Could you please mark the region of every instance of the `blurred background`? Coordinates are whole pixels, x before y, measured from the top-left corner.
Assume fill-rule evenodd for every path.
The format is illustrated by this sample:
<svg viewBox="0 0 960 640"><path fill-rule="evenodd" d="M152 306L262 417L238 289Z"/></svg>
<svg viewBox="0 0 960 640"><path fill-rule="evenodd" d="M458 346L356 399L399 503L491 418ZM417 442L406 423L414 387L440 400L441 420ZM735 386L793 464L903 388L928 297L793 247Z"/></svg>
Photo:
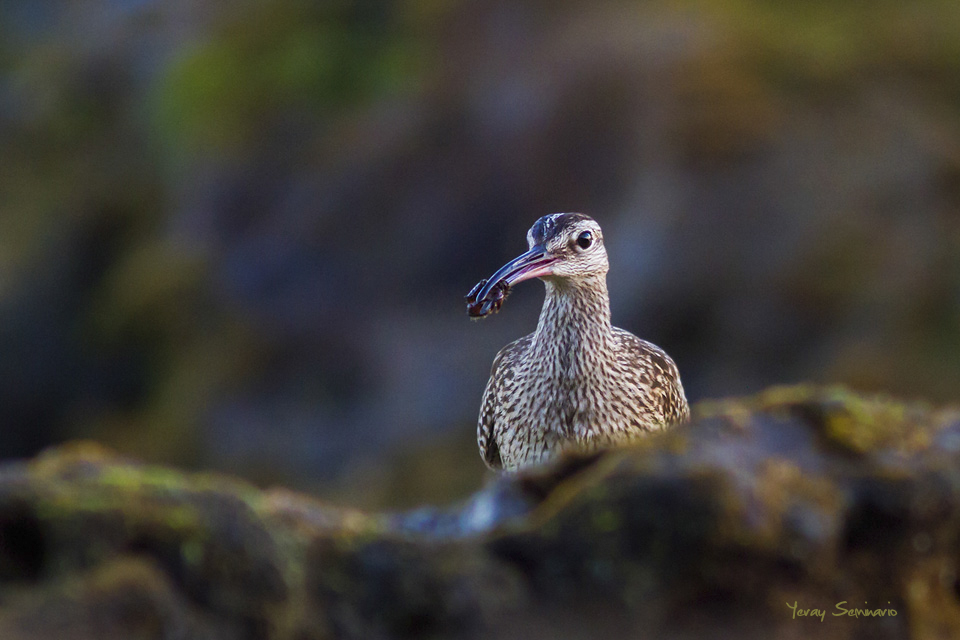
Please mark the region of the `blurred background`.
<svg viewBox="0 0 960 640"><path fill-rule="evenodd" d="M473 284L525 249L525 231L540 214L584 210L604 225L614 323L664 347L678 362L690 400L753 392L773 384L809 380L942 402L960 399L960 4L953 0L804 1L746 0L509 0L0 0L0 458L19 458L68 439L89 438L150 462L233 473L263 485L284 484L342 503L378 508L454 500L481 486L485 472L475 446L475 420L490 364L500 346L533 330L544 293L538 282L518 287L500 314L478 323L468 322L462 298Z"/></svg>

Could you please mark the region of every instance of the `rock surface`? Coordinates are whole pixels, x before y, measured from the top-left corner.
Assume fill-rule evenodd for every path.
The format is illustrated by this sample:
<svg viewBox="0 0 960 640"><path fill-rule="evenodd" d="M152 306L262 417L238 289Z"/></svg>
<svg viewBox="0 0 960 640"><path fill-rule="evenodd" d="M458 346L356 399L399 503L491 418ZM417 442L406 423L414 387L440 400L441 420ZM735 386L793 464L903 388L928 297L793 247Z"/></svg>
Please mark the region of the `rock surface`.
<svg viewBox="0 0 960 640"><path fill-rule="evenodd" d="M0 639L181 638L303 640L318 638L806 638L960 637L960 411L861 396L843 390L795 387L770 390L754 398L701 404L689 424L628 449L564 461L537 472L502 478L460 507L375 515L330 506L284 490L264 491L221 476L182 473L122 459L92 444L69 444L28 462L0 466ZM887 610L883 617L838 616L839 607ZM825 618L794 616L807 608L824 610Z"/></svg>

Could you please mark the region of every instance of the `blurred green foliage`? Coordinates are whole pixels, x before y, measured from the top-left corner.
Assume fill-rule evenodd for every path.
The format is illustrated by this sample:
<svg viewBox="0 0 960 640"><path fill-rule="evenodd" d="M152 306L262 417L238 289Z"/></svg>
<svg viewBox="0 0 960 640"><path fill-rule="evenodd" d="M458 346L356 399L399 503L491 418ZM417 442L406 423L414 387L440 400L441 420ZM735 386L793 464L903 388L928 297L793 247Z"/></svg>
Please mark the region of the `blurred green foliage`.
<svg viewBox="0 0 960 640"><path fill-rule="evenodd" d="M400 5L384 6L381 15L371 16L358 8L376 3L271 2L246 6L226 24L200 42L187 45L178 51L157 86L155 100L160 137L176 150L195 150L211 147L217 150L234 150L252 143L273 120L299 113L303 118L322 118L415 88L425 66L424 46L398 16Z"/></svg>
<svg viewBox="0 0 960 640"><path fill-rule="evenodd" d="M950 0L922 0L906 3L895 0L834 2L827 0L787 3L770 0L693 0L689 6L725 21L729 41L771 72L770 81L812 90L819 83L821 88L840 89L859 77L869 81L871 74L888 74L900 71L944 74L956 83L956 75L960 70L960 42L953 36L960 27L960 9Z"/></svg>

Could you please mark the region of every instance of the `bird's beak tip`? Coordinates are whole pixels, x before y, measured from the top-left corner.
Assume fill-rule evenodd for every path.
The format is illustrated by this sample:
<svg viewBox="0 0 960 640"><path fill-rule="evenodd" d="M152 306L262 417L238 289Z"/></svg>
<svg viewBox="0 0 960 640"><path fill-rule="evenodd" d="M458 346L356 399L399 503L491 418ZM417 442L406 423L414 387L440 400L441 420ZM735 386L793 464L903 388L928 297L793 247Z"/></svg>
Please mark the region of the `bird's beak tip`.
<svg viewBox="0 0 960 640"><path fill-rule="evenodd" d="M513 285L526 280L552 274L552 264L557 260L542 247L536 246L503 266L489 278L478 283L466 296L467 306L469 315L474 318L484 317L499 310Z"/></svg>

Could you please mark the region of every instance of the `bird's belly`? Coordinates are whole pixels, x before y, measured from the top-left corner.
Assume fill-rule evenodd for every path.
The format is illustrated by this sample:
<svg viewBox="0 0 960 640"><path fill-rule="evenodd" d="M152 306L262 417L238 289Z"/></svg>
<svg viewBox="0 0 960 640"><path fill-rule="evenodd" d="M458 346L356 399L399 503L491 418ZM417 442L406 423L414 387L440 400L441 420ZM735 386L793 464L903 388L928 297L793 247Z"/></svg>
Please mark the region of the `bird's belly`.
<svg viewBox="0 0 960 640"><path fill-rule="evenodd" d="M501 426L497 439L504 468L527 466L543 462L568 449L590 450L606 444L609 426L603 423L604 410L593 392L599 387L595 381L589 382L531 377L517 381L516 393L503 403L499 422Z"/></svg>
<svg viewBox="0 0 960 640"><path fill-rule="evenodd" d="M561 448L556 441L550 443L549 438L538 438L527 439L522 437L512 436L503 441L500 446L501 461L504 469L510 471L543 463L555 457Z"/></svg>
<svg viewBox="0 0 960 640"><path fill-rule="evenodd" d="M505 469L514 469L544 462L556 455L563 447L567 437L561 405L556 393L541 387L516 394L512 400L503 403L501 412L498 417L497 442L500 452L501 460Z"/></svg>
<svg viewBox="0 0 960 640"><path fill-rule="evenodd" d="M602 381L592 380L586 384L532 384L503 404L497 439L504 468L513 469L543 462L568 449L590 451L628 442L653 430L650 426L637 421L644 400L626 393L620 388L605 388Z"/></svg>

